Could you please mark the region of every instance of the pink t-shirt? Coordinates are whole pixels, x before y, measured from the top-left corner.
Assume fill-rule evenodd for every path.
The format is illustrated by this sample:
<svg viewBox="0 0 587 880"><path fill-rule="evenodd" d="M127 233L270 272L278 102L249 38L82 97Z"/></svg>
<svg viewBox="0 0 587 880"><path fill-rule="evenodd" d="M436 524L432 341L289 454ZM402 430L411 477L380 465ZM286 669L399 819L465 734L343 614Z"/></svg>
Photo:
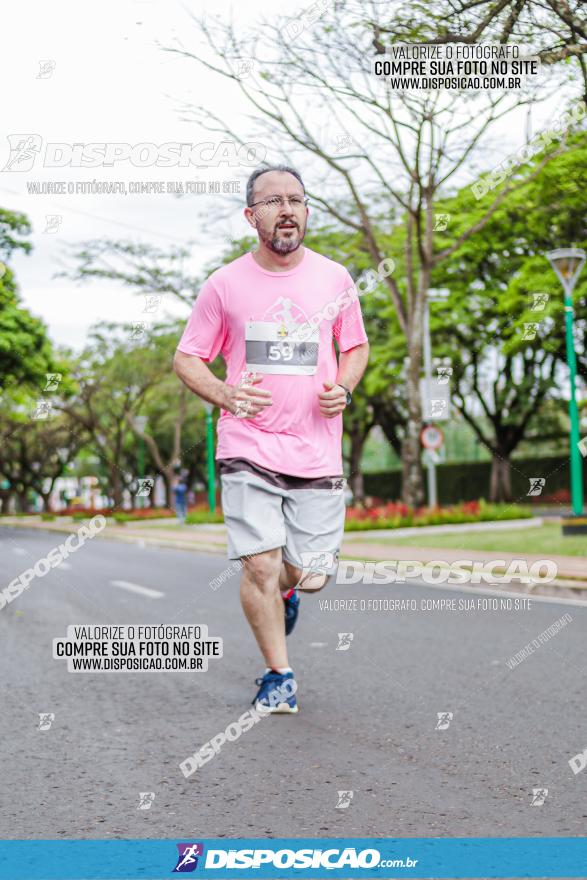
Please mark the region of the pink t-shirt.
<svg viewBox="0 0 587 880"><path fill-rule="evenodd" d="M318 397L326 381L336 382L337 366L334 337L341 353L367 341L357 294L350 273L341 265L305 247L301 263L291 271L271 272L260 267L250 252L215 271L202 286L178 347L179 351L212 362L220 352L227 365L227 383L236 386L245 370L263 373L263 380L257 387L272 391L272 405L252 419L240 418L222 409L218 425L217 459L244 458L270 470L301 477L316 477L342 474L342 415L327 420L320 414Z"/></svg>

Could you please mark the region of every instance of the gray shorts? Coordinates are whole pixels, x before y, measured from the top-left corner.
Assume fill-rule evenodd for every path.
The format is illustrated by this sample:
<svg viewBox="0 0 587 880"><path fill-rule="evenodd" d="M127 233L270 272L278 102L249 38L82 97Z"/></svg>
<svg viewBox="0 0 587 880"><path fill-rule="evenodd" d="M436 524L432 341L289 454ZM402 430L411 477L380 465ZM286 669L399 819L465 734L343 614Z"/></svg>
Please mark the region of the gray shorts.
<svg viewBox="0 0 587 880"><path fill-rule="evenodd" d="M341 476L306 478L292 476L270 471L245 459L225 459L219 461L222 491L222 506L228 534L228 555L232 560L281 547L286 561L307 572L332 574L336 569L344 529L345 511L345 479Z"/></svg>

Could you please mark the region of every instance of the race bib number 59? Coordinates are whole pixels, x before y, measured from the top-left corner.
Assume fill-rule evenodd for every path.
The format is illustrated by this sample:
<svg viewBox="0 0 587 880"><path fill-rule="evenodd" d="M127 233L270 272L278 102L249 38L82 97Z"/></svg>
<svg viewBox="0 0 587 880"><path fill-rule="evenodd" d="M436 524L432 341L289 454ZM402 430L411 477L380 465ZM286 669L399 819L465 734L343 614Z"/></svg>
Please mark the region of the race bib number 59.
<svg viewBox="0 0 587 880"><path fill-rule="evenodd" d="M284 326L274 322L250 322L245 324L246 364L247 370L271 374L314 375L317 369L319 342L319 329L314 329L303 342L295 338L295 330L290 331Z"/></svg>

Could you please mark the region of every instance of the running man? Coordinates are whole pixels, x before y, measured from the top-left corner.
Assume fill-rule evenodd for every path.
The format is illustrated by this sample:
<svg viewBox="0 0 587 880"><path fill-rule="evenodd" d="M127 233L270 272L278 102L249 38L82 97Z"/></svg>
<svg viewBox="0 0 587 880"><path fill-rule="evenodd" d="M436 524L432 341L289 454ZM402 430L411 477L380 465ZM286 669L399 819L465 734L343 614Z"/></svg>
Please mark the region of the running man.
<svg viewBox="0 0 587 880"><path fill-rule="evenodd" d="M261 712L297 712L297 684L287 655L286 636L293 630L299 612L299 593L322 589L336 569L345 516L345 484L342 465L342 415L368 363L368 345L357 295L351 276L343 266L302 245L309 215L302 178L295 169L281 165L256 169L247 182L245 217L258 234L258 247L212 273L198 295L175 356L174 369L188 389L220 409L217 452L222 488L222 506L228 534L228 556L243 563L240 593L243 610L266 663L266 673L255 682L260 687L253 702ZM226 382L216 378L207 366L221 353L227 368ZM340 352L337 363L334 339Z"/></svg>

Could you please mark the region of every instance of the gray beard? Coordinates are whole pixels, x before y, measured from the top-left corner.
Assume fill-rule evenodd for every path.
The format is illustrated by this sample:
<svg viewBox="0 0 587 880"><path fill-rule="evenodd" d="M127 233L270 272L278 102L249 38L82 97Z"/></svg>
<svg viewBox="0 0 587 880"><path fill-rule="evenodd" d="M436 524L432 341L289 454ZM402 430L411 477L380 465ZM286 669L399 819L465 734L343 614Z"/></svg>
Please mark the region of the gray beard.
<svg viewBox="0 0 587 880"><path fill-rule="evenodd" d="M296 237L288 239L280 239L278 231L271 239L260 234L260 236L264 244L274 252L280 255L284 255L293 252L299 248L303 242L304 234L298 228Z"/></svg>
<svg viewBox="0 0 587 880"><path fill-rule="evenodd" d="M302 242L299 233L296 238L286 239L280 239L278 235L274 236L269 244L270 248L275 252L281 255L290 253L298 249Z"/></svg>

